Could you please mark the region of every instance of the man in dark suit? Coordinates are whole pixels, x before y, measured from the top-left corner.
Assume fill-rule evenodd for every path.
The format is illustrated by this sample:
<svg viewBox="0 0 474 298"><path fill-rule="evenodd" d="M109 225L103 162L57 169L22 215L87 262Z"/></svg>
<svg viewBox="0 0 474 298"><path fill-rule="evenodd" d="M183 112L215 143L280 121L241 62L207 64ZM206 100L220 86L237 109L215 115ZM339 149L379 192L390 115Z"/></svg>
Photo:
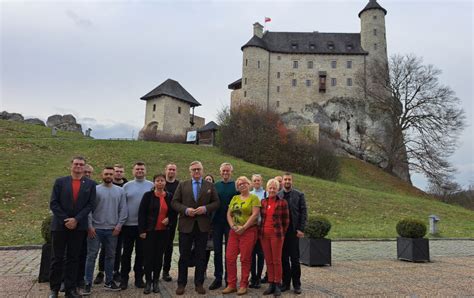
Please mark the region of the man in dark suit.
<svg viewBox="0 0 474 298"><path fill-rule="evenodd" d="M192 256L191 252L193 244L195 248L195 290L200 294L205 294L206 292L203 286L206 263L206 248L207 240L211 225L211 219L210 214L214 211L218 209L220 203L217 192L213 184L203 179L203 167L200 161L193 161L189 168L192 179L184 181L179 184L174 195L171 205L179 214L179 221L178 225L179 235L179 247L180 255L178 273L178 287L176 291L177 296L184 294L188 276L188 266Z"/></svg>
<svg viewBox="0 0 474 298"><path fill-rule="evenodd" d="M88 215L92 209L92 203L95 199L96 193L96 183L89 179L83 176L84 172L84 166L86 162L83 157L77 156L72 159L71 164L71 175L57 179L53 187L50 203L50 208L53 214L53 218L51 226L52 242L52 255L50 273L50 297L57 297L60 287L63 274L63 265L65 265L64 280L66 293L66 297L81 297L77 292L77 275L79 263L79 257L82 245L87 233L88 221L87 223Z"/></svg>

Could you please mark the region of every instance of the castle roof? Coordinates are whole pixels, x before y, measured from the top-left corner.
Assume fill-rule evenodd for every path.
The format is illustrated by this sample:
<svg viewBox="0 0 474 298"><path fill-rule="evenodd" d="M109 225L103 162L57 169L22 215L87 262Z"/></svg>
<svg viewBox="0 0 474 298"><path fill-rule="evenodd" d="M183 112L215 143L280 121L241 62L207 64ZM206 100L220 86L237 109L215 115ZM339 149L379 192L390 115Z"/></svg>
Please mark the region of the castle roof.
<svg viewBox="0 0 474 298"><path fill-rule="evenodd" d="M242 84L242 80L241 78L228 85L228 89L236 90L237 89L241 89Z"/></svg>
<svg viewBox="0 0 474 298"><path fill-rule="evenodd" d="M242 50L247 47L258 47L271 52L297 54L328 54L365 55L369 53L364 51L360 43L360 33L333 33L307 32L274 32L266 31L261 39L255 35L244 45L241 48Z"/></svg>
<svg viewBox="0 0 474 298"><path fill-rule="evenodd" d="M166 95L171 97L185 102L191 105L191 107L200 106L201 104L187 91L176 81L171 79L167 79L167 80L151 91L139 99L143 100L147 100L155 98Z"/></svg>
<svg viewBox="0 0 474 298"><path fill-rule="evenodd" d="M219 130L218 129L218 125L213 121L208 122L205 126L201 127L203 128L198 129L198 132L213 131Z"/></svg>
<svg viewBox="0 0 474 298"><path fill-rule="evenodd" d="M379 9L383 11L386 16L387 12L383 7L378 4L376 0L369 0L369 2L365 7L364 9L359 12L358 16L360 17L361 14L365 11L373 9Z"/></svg>

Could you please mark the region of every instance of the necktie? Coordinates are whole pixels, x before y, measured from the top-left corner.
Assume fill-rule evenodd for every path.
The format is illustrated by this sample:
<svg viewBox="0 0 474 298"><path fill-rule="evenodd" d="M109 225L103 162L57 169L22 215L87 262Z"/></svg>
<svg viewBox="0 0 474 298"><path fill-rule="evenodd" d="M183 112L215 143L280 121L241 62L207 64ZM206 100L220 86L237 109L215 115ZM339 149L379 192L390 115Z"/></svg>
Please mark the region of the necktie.
<svg viewBox="0 0 474 298"><path fill-rule="evenodd" d="M199 181L195 181L196 185L196 191L197 189L195 196L195 201L197 202L199 195L201 187L201 183L200 185Z"/></svg>

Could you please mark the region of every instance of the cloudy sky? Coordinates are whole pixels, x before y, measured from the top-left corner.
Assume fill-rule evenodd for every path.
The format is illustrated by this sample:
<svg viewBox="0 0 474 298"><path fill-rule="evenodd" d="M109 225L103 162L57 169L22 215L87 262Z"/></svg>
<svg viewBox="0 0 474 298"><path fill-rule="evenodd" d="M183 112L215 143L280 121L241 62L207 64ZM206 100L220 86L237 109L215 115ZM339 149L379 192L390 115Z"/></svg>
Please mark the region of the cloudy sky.
<svg viewBox="0 0 474 298"><path fill-rule="evenodd" d="M230 103L230 92L226 86L241 76L241 46L251 38L253 22L262 22L265 16L273 18L266 28L271 31L360 32L359 11L367 4L368 0L324 1L50 1L0 1L0 57L1 61L0 80L0 109L46 120L49 115L72 113L85 128L92 128L92 136L99 138L136 137L138 130L143 126L145 103L138 99L168 78L178 80L203 106L196 109L196 114L206 117L206 121L215 120L217 111ZM465 131L459 149L451 160L459 170L456 180L463 185L474 184L474 140L472 130L474 112L473 99L473 5L471 1L387 1L379 0L380 4L388 11L386 18L388 53L413 53L424 58L425 63L434 65L442 70L441 81L450 86L462 100L469 126ZM422 189L427 184L420 176L414 176L414 183Z"/></svg>

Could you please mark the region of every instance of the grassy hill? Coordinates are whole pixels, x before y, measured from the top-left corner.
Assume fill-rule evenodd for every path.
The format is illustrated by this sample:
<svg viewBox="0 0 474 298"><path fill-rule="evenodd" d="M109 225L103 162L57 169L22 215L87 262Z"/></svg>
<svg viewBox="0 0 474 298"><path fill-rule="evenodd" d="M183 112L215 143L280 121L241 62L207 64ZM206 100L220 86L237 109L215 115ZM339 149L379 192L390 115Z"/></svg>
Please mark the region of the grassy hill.
<svg viewBox="0 0 474 298"><path fill-rule="evenodd" d="M0 195L2 199L0 206L0 245L35 244L42 243L40 232L41 221L49 213L49 200L52 184L57 177L69 174L69 159L76 154L84 155L96 170L95 180L99 180L97 174L104 165L122 163L126 166L127 178L131 178L131 166L136 159L146 161L149 175L162 171L168 162L175 162L178 166L178 175L180 179L188 179L187 169L190 162L197 159L203 162L205 172L218 177L218 169L220 164L225 161L231 162L235 169L234 176L261 173L265 179L281 174L281 170L267 168L248 163L232 157L221 154L218 149L191 145L133 141L92 140L73 133L60 132L57 137L51 137L49 128L0 120ZM335 238L377 238L396 237L395 225L399 219L409 216L418 218L426 222L430 214L441 216L440 229L440 237L474 237L474 212L457 206L450 205L431 199L419 190L369 164L357 160L343 159L341 176L338 181L334 182L298 175L294 175L295 187L305 192L310 214L321 214L327 216L334 225L328 237Z"/></svg>

